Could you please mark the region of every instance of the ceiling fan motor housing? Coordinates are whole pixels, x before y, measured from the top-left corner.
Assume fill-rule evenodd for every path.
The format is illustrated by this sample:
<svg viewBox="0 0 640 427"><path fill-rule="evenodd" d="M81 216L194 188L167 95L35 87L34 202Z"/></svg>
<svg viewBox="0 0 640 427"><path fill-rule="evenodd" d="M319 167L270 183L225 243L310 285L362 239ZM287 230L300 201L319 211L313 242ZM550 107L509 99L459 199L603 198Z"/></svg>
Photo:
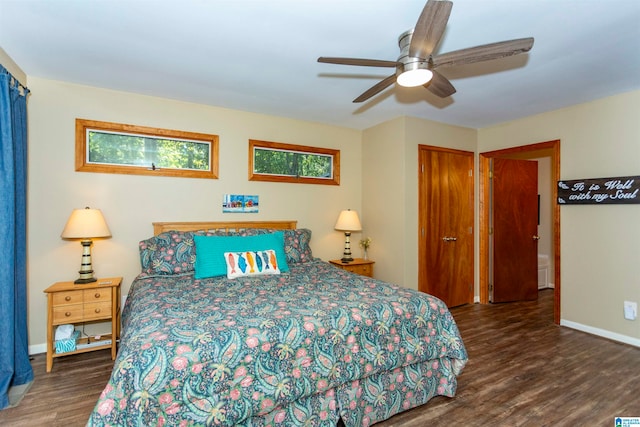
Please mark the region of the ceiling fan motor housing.
<svg viewBox="0 0 640 427"><path fill-rule="evenodd" d="M418 86L424 83L416 84L402 84L400 76L404 73L411 72L416 73L431 74L429 59L425 60L425 59L409 56L409 50L412 37L414 30L411 29L401 34L398 39L398 43L401 51L397 60L396 75L399 78L398 83L404 86ZM424 78L430 79L430 75ZM426 70L424 71L417 71L419 70Z"/></svg>

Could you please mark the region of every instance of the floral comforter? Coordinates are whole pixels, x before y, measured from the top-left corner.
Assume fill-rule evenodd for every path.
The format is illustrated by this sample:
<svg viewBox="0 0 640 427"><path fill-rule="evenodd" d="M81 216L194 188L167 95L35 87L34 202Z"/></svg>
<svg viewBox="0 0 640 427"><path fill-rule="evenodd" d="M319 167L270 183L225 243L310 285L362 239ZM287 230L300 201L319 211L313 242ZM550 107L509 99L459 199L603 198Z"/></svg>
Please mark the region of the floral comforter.
<svg viewBox="0 0 640 427"><path fill-rule="evenodd" d="M88 422L88 426L313 425L334 426L341 416L346 426L365 426L388 418L394 414L424 403L436 395L454 396L457 376L467 361L466 351L453 318L444 303L432 296L347 272L319 260L305 263L290 265L290 272L285 274L228 280L225 276L195 281L192 275L138 277L132 286L123 312L123 334L111 378L102 393Z"/></svg>

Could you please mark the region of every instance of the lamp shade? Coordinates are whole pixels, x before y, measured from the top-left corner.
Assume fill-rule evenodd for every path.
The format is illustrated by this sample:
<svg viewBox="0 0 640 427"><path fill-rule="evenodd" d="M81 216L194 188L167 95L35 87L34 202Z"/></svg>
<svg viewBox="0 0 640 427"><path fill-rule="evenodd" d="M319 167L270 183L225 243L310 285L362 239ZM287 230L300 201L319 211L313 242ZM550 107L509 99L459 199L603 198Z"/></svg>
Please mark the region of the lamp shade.
<svg viewBox="0 0 640 427"><path fill-rule="evenodd" d="M340 214L334 228L339 231L348 231L346 232L361 231L362 227L358 215L356 211L348 210L343 210Z"/></svg>
<svg viewBox="0 0 640 427"><path fill-rule="evenodd" d="M71 214L62 232L61 237L65 239L87 239L103 237L111 237L111 233L102 214L101 210L97 209L92 209L88 207L82 209L74 209Z"/></svg>

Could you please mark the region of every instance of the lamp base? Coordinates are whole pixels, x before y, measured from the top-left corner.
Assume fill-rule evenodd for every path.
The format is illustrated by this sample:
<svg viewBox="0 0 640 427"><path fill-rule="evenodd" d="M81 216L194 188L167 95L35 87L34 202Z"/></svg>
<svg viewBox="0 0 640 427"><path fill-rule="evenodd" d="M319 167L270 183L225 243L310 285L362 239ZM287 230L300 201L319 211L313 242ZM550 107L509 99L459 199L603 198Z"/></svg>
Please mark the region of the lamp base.
<svg viewBox="0 0 640 427"><path fill-rule="evenodd" d="M79 278L73 282L76 284L85 284L95 282L97 281L93 274L94 272L92 268L91 255L91 246L92 242L91 239L83 239L81 242L83 249L82 259L81 263L81 267L79 271Z"/></svg>
<svg viewBox="0 0 640 427"><path fill-rule="evenodd" d="M351 232L345 232L345 246L343 254L343 256L340 260L344 263L349 263L353 261L354 260L351 253L350 246L350 238Z"/></svg>

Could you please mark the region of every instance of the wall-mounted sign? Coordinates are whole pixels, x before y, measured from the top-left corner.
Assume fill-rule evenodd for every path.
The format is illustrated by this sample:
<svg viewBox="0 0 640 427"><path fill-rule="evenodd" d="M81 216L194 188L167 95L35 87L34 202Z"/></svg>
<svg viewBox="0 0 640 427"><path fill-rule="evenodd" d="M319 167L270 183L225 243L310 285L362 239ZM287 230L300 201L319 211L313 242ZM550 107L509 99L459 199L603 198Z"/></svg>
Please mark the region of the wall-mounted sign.
<svg viewBox="0 0 640 427"><path fill-rule="evenodd" d="M558 181L558 204L640 204L640 176L628 176L626 177L603 178L562 181Z"/></svg>

